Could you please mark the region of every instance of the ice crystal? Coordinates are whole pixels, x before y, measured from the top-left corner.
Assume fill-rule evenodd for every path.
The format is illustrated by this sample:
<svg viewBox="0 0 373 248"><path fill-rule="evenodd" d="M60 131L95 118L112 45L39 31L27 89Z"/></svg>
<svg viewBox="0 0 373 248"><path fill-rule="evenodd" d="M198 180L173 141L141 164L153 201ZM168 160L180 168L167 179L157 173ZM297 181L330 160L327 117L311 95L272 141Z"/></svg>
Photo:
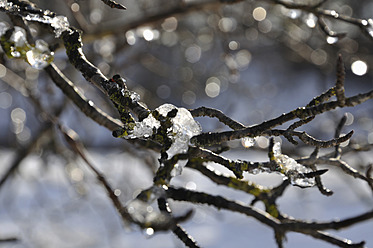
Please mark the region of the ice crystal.
<svg viewBox="0 0 373 248"><path fill-rule="evenodd" d="M314 178L307 178L304 174L312 172L312 170L298 163L292 158L288 156L281 153L281 147L279 142L276 142L273 147L274 157L277 164L281 167L282 171L290 181L291 184L296 186L303 187L311 187L315 185L315 181Z"/></svg>

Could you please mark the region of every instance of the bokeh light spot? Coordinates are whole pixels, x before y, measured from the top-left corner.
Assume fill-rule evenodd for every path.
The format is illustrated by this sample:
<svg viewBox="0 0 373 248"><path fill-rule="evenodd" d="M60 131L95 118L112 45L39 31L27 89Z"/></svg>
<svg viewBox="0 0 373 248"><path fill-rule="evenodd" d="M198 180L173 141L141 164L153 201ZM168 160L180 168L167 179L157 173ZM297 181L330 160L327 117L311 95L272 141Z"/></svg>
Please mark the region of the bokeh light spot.
<svg viewBox="0 0 373 248"><path fill-rule="evenodd" d="M157 88L156 93L157 94L159 98L163 99L167 99L170 96L171 92L171 88L167 85L161 85Z"/></svg>
<svg viewBox="0 0 373 248"><path fill-rule="evenodd" d="M127 31L125 35L127 40L127 43L130 45L134 45L136 42L136 37L134 32L132 31Z"/></svg>
<svg viewBox="0 0 373 248"><path fill-rule="evenodd" d="M364 61L358 60L354 62L353 62L351 66L351 69L353 73L359 76L361 76L367 73L368 68L367 64Z"/></svg>
<svg viewBox="0 0 373 248"><path fill-rule="evenodd" d="M219 28L222 32L231 32L235 30L237 25L236 20L232 18L224 17L225 18L221 18L218 24Z"/></svg>
<svg viewBox="0 0 373 248"><path fill-rule="evenodd" d="M272 27L272 23L268 20L264 20L258 24L258 28L260 32L265 33L267 33L271 31Z"/></svg>
<svg viewBox="0 0 373 248"><path fill-rule="evenodd" d="M90 21L94 24L95 24L99 23L102 19L102 10L98 8L96 8L92 10L90 14Z"/></svg>
<svg viewBox="0 0 373 248"><path fill-rule="evenodd" d="M248 66L251 61L252 57L251 53L248 50L244 49L242 50L240 50L236 55L236 61L240 70L244 69Z"/></svg>
<svg viewBox="0 0 373 248"><path fill-rule="evenodd" d="M322 65L326 63L327 59L327 55L325 51L321 49L316 49L311 53L311 57L310 58L313 63L317 65Z"/></svg>
<svg viewBox="0 0 373 248"><path fill-rule="evenodd" d="M213 98L217 97L220 93L220 85L215 82L211 82L206 84L205 91L206 95L212 98Z"/></svg>
<svg viewBox="0 0 373 248"><path fill-rule="evenodd" d="M339 39L337 38L339 37L336 37L328 36L327 39L326 38L328 44L333 44L337 43Z"/></svg>
<svg viewBox="0 0 373 248"><path fill-rule="evenodd" d="M142 32L144 33L142 34L144 39L147 41L150 41L154 39L154 32L153 34L152 30L148 29L146 29Z"/></svg>
<svg viewBox="0 0 373 248"><path fill-rule="evenodd" d="M265 9L261 7L258 7L253 10L253 18L257 21L262 21L266 18L266 14L267 14Z"/></svg>
<svg viewBox="0 0 373 248"><path fill-rule="evenodd" d="M5 109L9 108L11 106L12 102L12 97L9 93L5 92L1 92L0 95L0 108Z"/></svg>
<svg viewBox="0 0 373 248"><path fill-rule="evenodd" d="M235 41L230 41L232 42L229 42L228 46L230 49L231 50L237 50L239 47L239 43Z"/></svg>
<svg viewBox="0 0 373 248"><path fill-rule="evenodd" d="M6 67L2 64L0 64L0 78L3 78L6 74Z"/></svg>
<svg viewBox="0 0 373 248"><path fill-rule="evenodd" d="M172 32L176 30L178 23L177 19L174 17L169 17L168 19L167 17L161 25L162 28L167 32Z"/></svg>
<svg viewBox="0 0 373 248"><path fill-rule="evenodd" d="M149 228L146 229L146 234L150 236L154 234L154 229L149 227Z"/></svg>
<svg viewBox="0 0 373 248"><path fill-rule="evenodd" d="M11 111L11 118L14 123L21 123L25 122L26 118L26 113L23 109L19 108L16 108Z"/></svg>
<svg viewBox="0 0 373 248"><path fill-rule="evenodd" d="M71 10L74 12L78 12L80 9L80 8L79 4L75 3L74 2L71 6Z"/></svg>
<svg viewBox="0 0 373 248"><path fill-rule="evenodd" d="M185 91L182 96L182 100L185 104L189 105L193 105L195 103L196 99L196 95L193 91L187 90L189 91Z"/></svg>
<svg viewBox="0 0 373 248"><path fill-rule="evenodd" d="M193 45L189 47L185 50L185 56L187 61L191 63L195 63L199 61L201 56L201 49L200 47L196 45Z"/></svg>
<svg viewBox="0 0 373 248"><path fill-rule="evenodd" d="M310 28L314 28L316 27L317 19L317 17L313 14L311 13L307 15L306 21L306 25Z"/></svg>

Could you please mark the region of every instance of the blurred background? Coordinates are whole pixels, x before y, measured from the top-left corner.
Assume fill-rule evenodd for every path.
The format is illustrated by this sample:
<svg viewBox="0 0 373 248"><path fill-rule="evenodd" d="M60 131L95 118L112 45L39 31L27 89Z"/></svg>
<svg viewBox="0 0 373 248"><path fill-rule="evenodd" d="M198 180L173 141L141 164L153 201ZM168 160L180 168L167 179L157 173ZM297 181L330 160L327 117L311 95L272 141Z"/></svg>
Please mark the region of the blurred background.
<svg viewBox="0 0 373 248"><path fill-rule="evenodd" d="M126 6L127 10L112 9L98 0L34 0L37 6L67 17L70 24L83 31L83 50L87 58L108 77L118 74L126 78L129 89L138 93L146 106L153 109L166 102L190 109L202 106L215 108L246 125L257 124L307 104L310 100L335 84L337 54L342 54L346 70L345 88L347 97L373 89L373 39L356 26L336 19L322 19L333 32L346 35L329 36L321 29L315 14L295 9L288 9L271 1L244 1L232 4L199 0L170 1L162 0L116 0ZM45 127L42 116L25 92L17 90L17 84L24 84L36 96L41 105L51 113L60 111L60 121L77 132L90 152L93 163L101 169L112 184L120 190L123 202L130 200L139 190L152 185L152 176L158 164L157 155L112 137L111 132L88 118L62 94L45 72L31 67L23 60L9 59L1 52L0 63L0 176L19 158L23 159L18 171L0 187L0 238L17 236L18 242L0 243L0 247L135 247L184 247L171 233L156 234L149 238L140 230L123 227L114 209L100 186L82 162L65 148L57 130ZM338 177L330 173L324 177L336 194L328 198L313 189L305 190L291 189L280 203L281 210L297 218L325 220L350 217L371 208L373 204L372 196L366 185L334 170ZM271 230L256 222L238 215L205 207L174 203L175 211L181 213L188 207L196 209L193 220L184 225L203 247L251 246L276 247ZM339 109L319 116L302 129L319 139L333 139L336 125L345 113L348 118L343 133L355 130L354 138L342 146L373 145L373 103L369 101L354 108ZM45 40L54 51L54 63L89 99L112 116L118 116L108 99L96 88L88 83L68 61L63 44L45 27L31 22L29 27L35 38ZM175 179L175 184L193 189L221 194L250 203L247 195L216 186L194 171L186 170L182 176ZM367 20L373 17L373 1L329 0L322 5L323 9L334 10L340 14ZM227 157L259 161L266 161L267 137L260 137L253 148L247 149L240 140L228 144L234 149ZM369 230L373 230L373 224L371 220L347 232L335 233L358 242L368 239L368 247L373 244ZM372 151L348 154L344 159L357 169L364 172L367 164L373 162ZM285 247L332 247L304 236L291 234ZM283 140L283 152L297 156L309 155L310 149L301 144L296 147ZM205 132L227 130L224 126L213 119L197 118ZM249 178L272 187L282 181L280 177L265 175L261 177ZM33 143L31 155L22 158L20 151ZM1 12L0 19L7 26L12 26L10 19ZM313 4L320 1L299 0L290 2Z"/></svg>

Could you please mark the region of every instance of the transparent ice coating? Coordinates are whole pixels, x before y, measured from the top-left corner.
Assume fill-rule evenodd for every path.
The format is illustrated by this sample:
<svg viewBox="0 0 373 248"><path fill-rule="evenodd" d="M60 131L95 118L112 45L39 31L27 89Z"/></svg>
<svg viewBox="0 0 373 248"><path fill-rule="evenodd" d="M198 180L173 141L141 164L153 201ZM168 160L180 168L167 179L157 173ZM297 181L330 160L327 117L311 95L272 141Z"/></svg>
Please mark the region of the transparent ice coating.
<svg viewBox="0 0 373 248"><path fill-rule="evenodd" d="M136 122L134 127L133 132L129 137L130 138L147 138L153 135L153 131L154 129L158 129L161 126L159 121L154 118L153 115L150 114L149 116L142 121L140 122Z"/></svg>
<svg viewBox="0 0 373 248"><path fill-rule="evenodd" d="M67 17L63 16L53 16L50 11L44 11L43 15L32 13L30 13L25 16L22 16L28 21L34 21L49 24L54 30L56 38L61 37L59 36L63 33L62 32L70 30L69 25L70 27ZM10 12L20 12L18 6L13 4L12 2L8 2L7 0L0 0L0 7Z"/></svg>
<svg viewBox="0 0 373 248"><path fill-rule="evenodd" d="M38 69L42 69L49 65L53 60L53 54L54 53L49 50L48 45L44 40L37 40L35 43L35 47L30 50L26 53L26 57L27 61L33 68Z"/></svg>
<svg viewBox="0 0 373 248"><path fill-rule="evenodd" d="M171 147L167 151L168 157L170 158L176 154L184 153L188 150L189 142L192 137L201 133L202 131L200 124L196 121L194 119L191 114L187 109L183 108L178 108L171 104L164 104L156 109L161 115L166 116L168 112L176 108L178 110L176 116L171 119L173 125L168 135L171 139L172 143Z"/></svg>
<svg viewBox="0 0 373 248"><path fill-rule="evenodd" d="M157 186L152 186L152 187L141 192L139 196L128 203L126 207L127 211L131 216L132 219L136 222L145 224L156 223L157 225L171 221L170 216L160 212L154 210L154 209L151 205L154 201L163 196L165 192L164 188Z"/></svg>
<svg viewBox="0 0 373 248"><path fill-rule="evenodd" d="M27 43L26 36L26 32L23 28L16 26L14 27L14 31L10 38L10 41L13 41L15 46L18 47L24 47Z"/></svg>
<svg viewBox="0 0 373 248"><path fill-rule="evenodd" d="M172 143L170 147L167 151L168 158L172 158L174 155L187 152L189 144L190 139L194 136L200 134L202 131L200 124L196 121L188 110L184 108L179 108L171 104L164 104L155 109L161 116L166 117L169 112L177 108L177 113L175 117L170 117L172 125L167 131L167 136L171 139ZM149 116L140 122L136 122L132 132L124 138L147 138L153 135L156 130L161 127L161 123L150 113ZM179 163L175 165L175 170L172 174L176 175L180 174L182 169L185 165L187 161L179 161Z"/></svg>
<svg viewBox="0 0 373 248"><path fill-rule="evenodd" d="M179 153L185 153L188 148L190 138L201 133L202 129L198 122L195 121L191 114L187 109L183 108L178 108L171 104L164 104L155 109L163 116L166 117L168 113L174 109L178 109L176 116L171 119L172 127L168 129L168 136L172 141L172 145L167 151L169 158ZM153 114L149 114L149 116L140 122L136 122L132 133L126 138L146 138L151 136L161 125L160 121L154 118Z"/></svg>
<svg viewBox="0 0 373 248"><path fill-rule="evenodd" d="M49 49L48 45L45 41L41 40L36 40L34 46L29 44L26 38L26 32L22 27L15 26L14 30L9 39L10 40L3 41L4 43L3 48L7 55L12 58L20 58L24 59L34 68L38 69L42 69L49 65L54 59L53 54ZM6 25L1 25L2 31L1 29L2 34L6 32Z"/></svg>
<svg viewBox="0 0 373 248"><path fill-rule="evenodd" d="M241 139L241 142L242 146L246 147L244 148L249 148L255 145L255 139L250 137L245 137Z"/></svg>
<svg viewBox="0 0 373 248"><path fill-rule="evenodd" d="M281 153L281 146L279 142L276 142L274 145L273 150L276 163L280 166L284 173L289 179L291 184L294 185L301 187L311 187L315 185L315 179L313 178L307 178L303 175L306 173L312 172L312 170L296 162L293 158L289 157L288 156Z"/></svg>
<svg viewBox="0 0 373 248"><path fill-rule="evenodd" d="M46 15L41 16L37 14L31 14L26 15L25 18L28 21L34 21L43 23L48 24L54 29L56 39L57 38L59 38L62 33L62 32L70 30L69 25L70 27L67 17L63 16L55 16L53 17Z"/></svg>
<svg viewBox="0 0 373 248"><path fill-rule="evenodd" d="M0 36L4 35L5 33L9 28L7 24L3 22L0 22Z"/></svg>

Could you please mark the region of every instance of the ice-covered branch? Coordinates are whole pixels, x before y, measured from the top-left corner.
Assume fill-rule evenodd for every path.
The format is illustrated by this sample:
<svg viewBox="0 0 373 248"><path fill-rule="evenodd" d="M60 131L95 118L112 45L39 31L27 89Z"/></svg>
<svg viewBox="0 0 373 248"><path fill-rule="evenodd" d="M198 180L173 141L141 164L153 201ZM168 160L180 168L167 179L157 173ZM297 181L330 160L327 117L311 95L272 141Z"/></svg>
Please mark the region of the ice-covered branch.
<svg viewBox="0 0 373 248"><path fill-rule="evenodd" d="M192 138L192 143L197 145L206 146L217 144L231 140L238 139L246 137L256 137L262 135L268 130L277 126L298 118L300 119L304 119L321 114L340 107L340 101L330 101L332 102L321 103L315 106L301 107L287 113L283 114L278 117L268 121L239 130L233 131L228 131L217 133L204 133ZM373 98L373 90L363 94L359 94L345 99L345 104L341 107L352 107L362 103Z"/></svg>
<svg viewBox="0 0 373 248"><path fill-rule="evenodd" d="M125 10L126 8L125 6L121 4L116 2L117 1L111 0L101 0L102 2L112 8L122 9Z"/></svg>
<svg viewBox="0 0 373 248"><path fill-rule="evenodd" d="M221 209L221 208L240 213L250 216L280 232L281 233L285 233L291 231L306 234L333 244L337 244L343 247L363 247L364 242L356 244L352 243L350 240L338 238L326 233L320 233L321 230L330 229L338 229L350 226L373 218L373 211L362 214L358 216L339 221L334 221L323 223L300 221L289 218L284 218L280 220L269 215L266 215L263 211L253 207L247 206L237 202L226 199L220 196L214 196L206 193L187 190L188 189L169 187L166 192L167 197L179 201L185 201L210 205ZM316 232L321 234L317 236Z"/></svg>

